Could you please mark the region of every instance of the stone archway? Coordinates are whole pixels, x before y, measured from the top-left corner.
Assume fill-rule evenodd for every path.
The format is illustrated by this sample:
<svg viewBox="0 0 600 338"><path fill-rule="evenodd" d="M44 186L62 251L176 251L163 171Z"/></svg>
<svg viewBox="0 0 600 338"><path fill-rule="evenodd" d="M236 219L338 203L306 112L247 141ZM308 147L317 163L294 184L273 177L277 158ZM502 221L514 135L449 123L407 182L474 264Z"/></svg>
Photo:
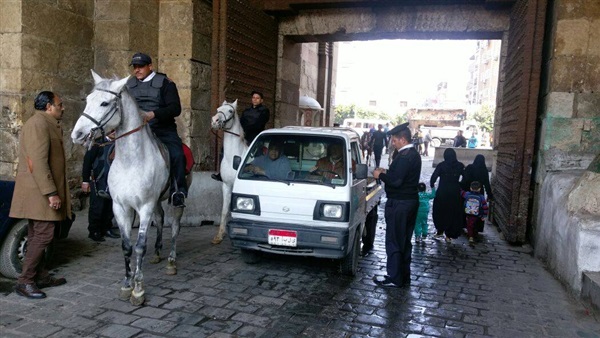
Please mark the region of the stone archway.
<svg viewBox="0 0 600 338"><path fill-rule="evenodd" d="M279 17L278 55L277 92L275 106L282 125L286 124L285 116L293 117L298 106L296 99L300 86L300 77L299 44L309 42L327 42L384 39L502 39L501 79L499 85L494 137L496 158L495 185L495 220L509 242L518 243L526 241L527 227L529 218L531 174L535 137L535 122L537 113L541 66L543 33L547 0L521 0L499 1L495 0L449 1L444 6L434 1L406 1L399 5L397 1L382 1L375 5L367 1L358 0L341 3L337 1L291 1L263 2L265 12Z"/></svg>

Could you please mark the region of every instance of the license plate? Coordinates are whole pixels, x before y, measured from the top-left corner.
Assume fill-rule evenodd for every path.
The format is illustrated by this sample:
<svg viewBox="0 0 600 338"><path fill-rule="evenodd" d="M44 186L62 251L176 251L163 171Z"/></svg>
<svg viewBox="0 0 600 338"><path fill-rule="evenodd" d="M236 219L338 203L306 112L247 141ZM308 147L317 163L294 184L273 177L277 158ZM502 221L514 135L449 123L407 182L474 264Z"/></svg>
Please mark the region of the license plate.
<svg viewBox="0 0 600 338"><path fill-rule="evenodd" d="M268 233L268 244L273 245L295 247L297 246L297 235L296 231L280 230L274 229L270 229Z"/></svg>

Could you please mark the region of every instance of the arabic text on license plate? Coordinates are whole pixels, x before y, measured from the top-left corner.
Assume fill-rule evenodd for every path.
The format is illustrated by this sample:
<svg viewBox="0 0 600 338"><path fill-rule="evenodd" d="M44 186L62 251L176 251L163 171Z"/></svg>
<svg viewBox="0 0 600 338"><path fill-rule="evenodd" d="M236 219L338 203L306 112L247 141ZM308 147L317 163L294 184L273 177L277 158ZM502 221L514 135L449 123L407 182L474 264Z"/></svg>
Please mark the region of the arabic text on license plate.
<svg viewBox="0 0 600 338"><path fill-rule="evenodd" d="M268 233L268 243L272 245L286 246L295 247L297 246L297 232L293 231L270 229Z"/></svg>

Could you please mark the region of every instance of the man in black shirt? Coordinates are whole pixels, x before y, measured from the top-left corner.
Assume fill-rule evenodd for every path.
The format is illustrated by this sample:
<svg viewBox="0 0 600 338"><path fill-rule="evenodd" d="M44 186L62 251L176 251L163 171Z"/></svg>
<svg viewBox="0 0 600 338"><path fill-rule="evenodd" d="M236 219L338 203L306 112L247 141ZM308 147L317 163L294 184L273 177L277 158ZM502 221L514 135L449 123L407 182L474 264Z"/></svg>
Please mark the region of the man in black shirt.
<svg viewBox="0 0 600 338"><path fill-rule="evenodd" d="M378 130L374 132L371 140L372 146L373 151L375 159L375 166L378 167L380 166L381 156L384 148L387 142L386 134L383 130L383 125L379 124L378 126Z"/></svg>
<svg viewBox="0 0 600 338"><path fill-rule="evenodd" d="M407 122L394 128L387 133L391 135L391 142L398 152L389 169L375 168L374 177L383 181L387 199L385 207L386 233L387 276L374 276L374 282L378 285L388 287L402 287L410 285L410 270L412 246L411 240L416 221L419 202L418 197L418 186L421 169L421 157L411 142L411 134Z"/></svg>
<svg viewBox="0 0 600 338"><path fill-rule="evenodd" d="M463 133L460 129L457 133L457 134L454 139L453 147L466 147L467 144L466 139L463 135Z"/></svg>
<svg viewBox="0 0 600 338"><path fill-rule="evenodd" d="M187 195L187 184L185 178L185 157L181 140L178 135L175 119L181 112L181 103L175 83L164 74L153 71L151 56L141 53L135 53L132 58L130 65L133 66L134 74L127 82L127 87L136 100L146 119L149 123L153 132L168 149L170 161L170 173L174 182L171 186L172 205L178 207L185 207L184 200Z"/></svg>

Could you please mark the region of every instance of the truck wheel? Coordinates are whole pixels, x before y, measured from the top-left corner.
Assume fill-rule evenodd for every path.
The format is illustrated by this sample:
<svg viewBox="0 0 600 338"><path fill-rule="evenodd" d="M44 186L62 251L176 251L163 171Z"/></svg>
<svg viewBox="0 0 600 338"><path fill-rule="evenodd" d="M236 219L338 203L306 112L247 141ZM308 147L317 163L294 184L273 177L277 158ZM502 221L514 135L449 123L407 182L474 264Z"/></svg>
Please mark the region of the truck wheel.
<svg viewBox="0 0 600 338"><path fill-rule="evenodd" d="M255 264L259 262L260 260L260 254L258 251L246 249L241 249L241 257L243 261L247 264Z"/></svg>
<svg viewBox="0 0 600 338"><path fill-rule="evenodd" d="M441 141L442 140L436 138L432 139L431 144L431 145L436 148L440 146L441 145Z"/></svg>
<svg viewBox="0 0 600 338"><path fill-rule="evenodd" d="M21 272L22 268L22 264L26 250L27 238L28 220L20 220L13 225L0 249L0 273L6 277L11 278L17 278Z"/></svg>
<svg viewBox="0 0 600 338"><path fill-rule="evenodd" d="M356 233L354 240L353 245L348 255L343 258L340 263L340 269L342 274L350 276L355 276L357 271L358 266L358 262L360 254L360 238L361 238L360 234Z"/></svg>

